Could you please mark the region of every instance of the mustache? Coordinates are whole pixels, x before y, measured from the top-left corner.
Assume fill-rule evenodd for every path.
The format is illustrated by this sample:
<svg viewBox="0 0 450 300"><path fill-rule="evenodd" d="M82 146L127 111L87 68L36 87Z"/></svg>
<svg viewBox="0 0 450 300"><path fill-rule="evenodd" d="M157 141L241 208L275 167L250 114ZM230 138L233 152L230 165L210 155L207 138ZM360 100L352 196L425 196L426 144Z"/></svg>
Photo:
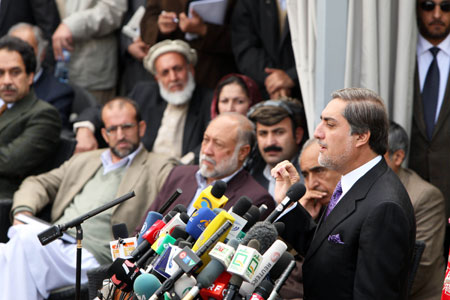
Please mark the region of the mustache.
<svg viewBox="0 0 450 300"><path fill-rule="evenodd" d="M281 147L273 145L266 147L262 150L265 152L269 152L273 151L280 152L283 150Z"/></svg>
<svg viewBox="0 0 450 300"><path fill-rule="evenodd" d="M4 87L0 88L0 91L4 92L5 91L11 91L16 92L17 90L17 88L12 85L5 85Z"/></svg>
<svg viewBox="0 0 450 300"><path fill-rule="evenodd" d="M434 20L428 24L431 25L438 25L445 26L444 22L443 22L440 20Z"/></svg>
<svg viewBox="0 0 450 300"><path fill-rule="evenodd" d="M200 157L200 165L202 161L206 161L214 165L214 166L216 165L216 161L213 159L204 154L201 154Z"/></svg>

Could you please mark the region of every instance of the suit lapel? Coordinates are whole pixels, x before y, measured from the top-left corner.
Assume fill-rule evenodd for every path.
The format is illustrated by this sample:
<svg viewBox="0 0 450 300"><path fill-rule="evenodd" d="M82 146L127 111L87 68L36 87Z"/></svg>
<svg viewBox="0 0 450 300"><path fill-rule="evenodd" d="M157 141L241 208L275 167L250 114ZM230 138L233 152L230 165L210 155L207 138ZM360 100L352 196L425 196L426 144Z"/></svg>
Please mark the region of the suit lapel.
<svg viewBox="0 0 450 300"><path fill-rule="evenodd" d="M15 120L19 118L23 114L29 112L32 108L32 107L37 100L37 99L33 91L31 90L29 94L19 101L15 103L13 107L11 109L7 109L2 115L0 118L0 132L2 132L7 126L11 124L11 120Z"/></svg>
<svg viewBox="0 0 450 300"><path fill-rule="evenodd" d="M322 215L320 220L312 242L307 252L305 259L310 259L332 232L336 227L352 215L356 209L356 203L359 201L363 201L371 187L378 177L386 170L387 166L383 158L382 160L357 181L339 202L327 218L324 220Z"/></svg>
<svg viewBox="0 0 450 300"><path fill-rule="evenodd" d="M426 127L423 115L423 106L420 89L420 85L418 72L417 61L416 64L414 79L415 82L414 87L414 93L413 114L413 118L415 123L421 134L425 140L429 140L428 139L426 132Z"/></svg>

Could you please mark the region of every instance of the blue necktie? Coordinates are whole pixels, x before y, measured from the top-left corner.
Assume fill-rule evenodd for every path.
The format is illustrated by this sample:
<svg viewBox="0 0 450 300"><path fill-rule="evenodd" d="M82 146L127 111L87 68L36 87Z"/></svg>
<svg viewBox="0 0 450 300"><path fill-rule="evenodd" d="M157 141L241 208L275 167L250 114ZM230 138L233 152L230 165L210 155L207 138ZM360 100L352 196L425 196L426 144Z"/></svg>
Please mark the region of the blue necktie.
<svg viewBox="0 0 450 300"><path fill-rule="evenodd" d="M433 59L428 70L425 80L422 92L422 99L423 105L424 117L428 139L431 140L434 127L436 114L439 91L439 85L440 77L438 64L437 59L437 55L440 49L436 47L433 47L428 50L433 54Z"/></svg>
<svg viewBox="0 0 450 300"><path fill-rule="evenodd" d="M330 202L329 202L325 216L325 220L337 204L338 202L338 200L342 194L342 192L341 181L339 181L332 195Z"/></svg>

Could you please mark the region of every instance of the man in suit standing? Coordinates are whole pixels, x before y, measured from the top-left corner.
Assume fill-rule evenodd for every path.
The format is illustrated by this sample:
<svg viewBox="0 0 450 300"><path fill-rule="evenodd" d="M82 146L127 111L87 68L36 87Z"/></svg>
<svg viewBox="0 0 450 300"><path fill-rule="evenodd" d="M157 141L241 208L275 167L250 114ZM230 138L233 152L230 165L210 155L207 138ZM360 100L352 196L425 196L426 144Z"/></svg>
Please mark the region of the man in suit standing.
<svg viewBox="0 0 450 300"><path fill-rule="evenodd" d="M325 212L316 224L311 217L321 206L318 201L310 201L296 206L280 218L287 228L283 236L301 254L306 256L303 266L304 292L305 299L406 299L408 276L412 260L415 237L414 211L407 193L397 176L387 165L383 157L387 150L388 134L388 122L386 110L380 97L372 91L359 88L350 88L336 91L332 95L332 99L321 114L321 121L315 131L314 135L320 145L319 164L342 174ZM293 181L298 180L298 174L290 162L282 162L271 171L277 181L276 190L276 200L284 197L286 189Z"/></svg>
<svg viewBox="0 0 450 300"><path fill-rule="evenodd" d="M446 219L450 218L450 174L444 170L450 170L450 159L448 159L448 150L450 146L450 78L449 74L450 64L450 2L441 0L426 1L422 0L417 0L417 19L419 31L417 46L417 62L415 78L413 113L411 136L411 147L409 163L409 167L418 173L418 175L440 189L446 199Z"/></svg>
<svg viewBox="0 0 450 300"><path fill-rule="evenodd" d="M204 133L200 154L200 165L192 166L179 166L173 169L160 192L148 210L158 210L172 194L176 188L181 188L183 192L172 205L181 204L185 205L190 213L194 212L193 204L202 191L217 180L221 180L227 183L225 194L229 199L224 209L227 209L234 205L239 198L244 195L248 196L256 206L267 204L269 213L275 206L272 198L264 188L260 186L242 166L247 157L254 142L254 129L252 123L245 117L237 113L222 113L211 122Z"/></svg>
<svg viewBox="0 0 450 300"><path fill-rule="evenodd" d="M37 65L33 81L33 85L36 95L41 99L53 105L59 111L62 122L64 128L71 130L71 125L69 128L69 117L74 96L74 90L67 84L61 82L41 63L44 61L45 53L49 42L44 38L42 30L37 26L26 23L20 23L15 25L8 31L8 35L22 39L33 47L36 58Z"/></svg>
<svg viewBox="0 0 450 300"><path fill-rule="evenodd" d="M413 284L409 299L412 300L437 300L441 299L441 295L444 277L445 262L442 253L442 247L444 239L445 229L445 203L443 195L437 188L421 178L413 171L401 166L407 155L409 140L406 132L401 126L394 122L391 122L389 128L389 146L388 151L384 156L387 163L397 175L405 187L411 199L415 214L416 220L416 239L425 242L425 247Z"/></svg>
<svg viewBox="0 0 450 300"><path fill-rule="evenodd" d="M15 194L11 214L15 219L14 225L10 228L8 234L10 241L6 244L0 244L0 267L2 271L2 279L0 283L0 299L47 299L51 290L74 284L76 267L75 257L77 245L56 240L43 247L36 236L43 229L30 225L23 225L15 218L20 214L35 214L47 204L52 203L51 219L53 223L64 224L133 190L136 196L83 222L82 283L87 281L86 270L112 261L108 242L114 239L111 228L113 224L125 223L128 229L135 228L161 187L176 161L166 156L147 152L139 141L147 128L145 122L141 120L136 104L128 98L116 98L107 103L102 110L102 116L105 126L101 131L110 148L87 152L74 156L58 168L38 176L28 177ZM75 227L67 232L75 238Z"/></svg>
<svg viewBox="0 0 450 300"><path fill-rule="evenodd" d="M39 166L49 159L59 141L59 136L61 128L61 123L58 112L53 106L37 98L31 86L36 66L36 60L32 47L25 42L17 38L6 36L0 39L0 198L11 199L13 194L25 177L35 173Z"/></svg>

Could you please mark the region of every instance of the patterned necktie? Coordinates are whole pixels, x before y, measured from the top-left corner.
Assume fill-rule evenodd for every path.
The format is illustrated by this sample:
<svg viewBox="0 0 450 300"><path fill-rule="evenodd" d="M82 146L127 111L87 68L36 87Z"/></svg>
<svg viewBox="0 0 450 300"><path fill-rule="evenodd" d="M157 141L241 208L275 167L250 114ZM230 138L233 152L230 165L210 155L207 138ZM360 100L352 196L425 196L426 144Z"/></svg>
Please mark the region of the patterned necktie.
<svg viewBox="0 0 450 300"><path fill-rule="evenodd" d="M7 106L5 102L0 108L0 117L2 115L4 111L6 111Z"/></svg>
<svg viewBox="0 0 450 300"><path fill-rule="evenodd" d="M428 139L431 140L432 135L435 123L435 119L438 99L439 91L439 83L440 79L439 68L437 59L437 55L440 49L436 47L433 47L428 50L433 54L433 59L428 70L425 80L422 92L422 99L423 105L424 117Z"/></svg>
<svg viewBox="0 0 450 300"><path fill-rule="evenodd" d="M341 181L339 181L332 195L330 202L329 202L325 216L325 220L337 204L338 200L342 194L342 192Z"/></svg>

